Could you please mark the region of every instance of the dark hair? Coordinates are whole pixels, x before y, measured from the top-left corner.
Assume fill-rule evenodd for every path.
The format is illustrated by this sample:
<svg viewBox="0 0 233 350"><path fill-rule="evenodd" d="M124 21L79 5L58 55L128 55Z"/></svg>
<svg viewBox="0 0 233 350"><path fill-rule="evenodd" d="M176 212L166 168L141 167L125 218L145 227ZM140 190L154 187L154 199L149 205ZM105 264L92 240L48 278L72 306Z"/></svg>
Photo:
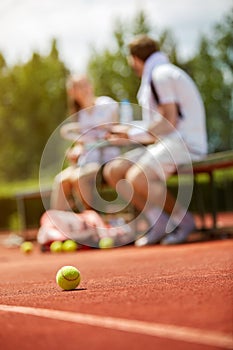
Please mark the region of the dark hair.
<svg viewBox="0 0 233 350"><path fill-rule="evenodd" d="M78 101L72 98L68 95L67 94L67 98L69 113L73 114L78 112L82 109L81 106ZM74 75L70 75L67 80L66 84L66 88L67 90L71 88L80 77L80 76L77 75L75 73Z"/></svg>
<svg viewBox="0 0 233 350"><path fill-rule="evenodd" d="M154 40L146 35L143 34L136 37L130 42L128 46L129 48L130 54L137 57L143 61L144 63L150 55L158 51L159 51L159 44Z"/></svg>
<svg viewBox="0 0 233 350"><path fill-rule="evenodd" d="M82 109L80 105L77 100L73 99L69 97L68 98L68 108L70 113L73 114L78 112Z"/></svg>

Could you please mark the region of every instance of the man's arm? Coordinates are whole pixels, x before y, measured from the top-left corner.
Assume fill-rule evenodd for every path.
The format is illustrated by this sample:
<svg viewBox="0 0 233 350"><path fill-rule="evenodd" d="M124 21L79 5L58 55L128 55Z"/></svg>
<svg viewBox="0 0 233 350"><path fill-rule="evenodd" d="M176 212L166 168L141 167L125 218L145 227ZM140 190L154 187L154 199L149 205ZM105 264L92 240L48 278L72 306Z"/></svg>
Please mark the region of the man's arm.
<svg viewBox="0 0 233 350"><path fill-rule="evenodd" d="M169 103L165 104L161 104L159 105L157 110L162 117L161 120L157 121L153 123L149 126L148 131L149 132L156 137L156 136L161 135L168 134L172 132L173 132L176 127L178 118L178 114L177 107L175 103Z"/></svg>
<svg viewBox="0 0 233 350"><path fill-rule="evenodd" d="M124 125L117 125L113 127L111 131L113 135L107 139L111 140L122 138L129 139L144 143L154 143L159 135L164 135L173 132L176 128L178 118L178 114L177 107L175 103L169 103L167 104L163 104L159 105L157 110L162 117L160 120L150 124L150 126L144 131L140 129L135 127L131 128L130 126Z"/></svg>

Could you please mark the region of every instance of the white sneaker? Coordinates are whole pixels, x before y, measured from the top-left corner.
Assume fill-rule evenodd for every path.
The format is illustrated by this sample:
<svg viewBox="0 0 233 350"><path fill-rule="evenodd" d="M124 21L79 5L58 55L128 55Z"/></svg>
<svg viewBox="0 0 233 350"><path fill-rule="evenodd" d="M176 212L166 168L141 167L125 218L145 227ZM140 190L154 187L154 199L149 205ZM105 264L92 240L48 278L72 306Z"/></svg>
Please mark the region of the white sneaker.
<svg viewBox="0 0 233 350"><path fill-rule="evenodd" d="M167 229L167 225L169 220L169 216L165 213L163 211L153 226L148 230L144 236L135 241L135 246L141 247L142 246L150 245L158 243L167 235L166 231Z"/></svg>
<svg viewBox="0 0 233 350"><path fill-rule="evenodd" d="M188 237L195 229L196 228L194 219L191 213L187 212L179 226L177 227L175 231L163 238L163 241L162 239L161 244L166 245L171 245L180 244L186 242Z"/></svg>

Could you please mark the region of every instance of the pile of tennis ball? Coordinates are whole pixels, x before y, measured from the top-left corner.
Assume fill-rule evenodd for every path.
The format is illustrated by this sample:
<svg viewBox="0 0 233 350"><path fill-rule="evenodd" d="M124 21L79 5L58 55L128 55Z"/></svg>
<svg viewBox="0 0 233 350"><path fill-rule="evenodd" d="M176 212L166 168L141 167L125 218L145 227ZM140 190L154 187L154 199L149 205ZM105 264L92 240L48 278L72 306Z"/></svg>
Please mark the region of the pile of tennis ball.
<svg viewBox="0 0 233 350"><path fill-rule="evenodd" d="M78 249L78 245L75 241L71 240L67 240L63 242L60 241L56 241L52 242L50 246L50 250L52 253L69 252L73 252L77 250Z"/></svg>
<svg viewBox="0 0 233 350"><path fill-rule="evenodd" d="M73 266L63 266L57 271L56 278L56 282L59 287L63 290L67 291L76 289L80 283L81 279L81 275L79 270ZM65 252L75 252L78 248L78 244L74 241L70 239L63 242L59 241L55 241L51 243L50 247L50 251L54 253ZM99 248L103 249L110 248L114 247L114 242L112 238L108 237L103 237L99 242ZM20 249L23 253L28 254L32 252L34 247L32 242L29 241L25 241L21 244Z"/></svg>

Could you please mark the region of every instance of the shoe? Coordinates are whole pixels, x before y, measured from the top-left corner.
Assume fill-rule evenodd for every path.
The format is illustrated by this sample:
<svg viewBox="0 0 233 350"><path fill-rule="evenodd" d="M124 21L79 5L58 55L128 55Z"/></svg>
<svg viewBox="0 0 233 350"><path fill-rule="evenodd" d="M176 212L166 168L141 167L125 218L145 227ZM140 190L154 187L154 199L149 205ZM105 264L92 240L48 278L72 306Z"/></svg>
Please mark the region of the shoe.
<svg viewBox="0 0 233 350"><path fill-rule="evenodd" d="M172 245L184 243L186 242L188 237L195 229L196 228L194 219L192 215L188 212L187 212L179 226L173 232L169 234L161 240L161 244L164 245Z"/></svg>
<svg viewBox="0 0 233 350"><path fill-rule="evenodd" d="M144 236L136 240L134 244L138 247L156 244L160 242L167 234L166 229L167 231L167 225L169 221L169 217L166 213L161 213L161 214L153 226L148 230Z"/></svg>

